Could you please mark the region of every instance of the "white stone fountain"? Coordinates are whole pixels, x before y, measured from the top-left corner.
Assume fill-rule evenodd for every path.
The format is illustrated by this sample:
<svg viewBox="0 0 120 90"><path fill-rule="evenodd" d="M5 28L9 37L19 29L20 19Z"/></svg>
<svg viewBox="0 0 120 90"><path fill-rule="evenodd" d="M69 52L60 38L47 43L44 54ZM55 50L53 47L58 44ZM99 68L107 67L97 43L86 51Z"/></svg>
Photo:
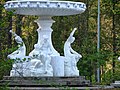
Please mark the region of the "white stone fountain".
<svg viewBox="0 0 120 90"><path fill-rule="evenodd" d="M10 76L21 76L19 75L28 76L79 76L79 72L76 65L78 61L82 56L76 52L71 48L71 44L75 39L73 36L76 30L76 28L73 30L65 43L64 48L64 56L60 56L60 55L54 48L52 44L51 35L53 30L51 28L52 25L55 21L52 20L52 17L55 16L63 16L79 14L85 11L86 7L86 5L85 4L80 2L62 1L36 0L13 0L15 1L10 1L6 2L5 7L6 10L11 11L12 11L17 14L26 15L36 15L40 17L36 20L34 21L38 24L39 28L37 29L38 35L38 40L37 44L34 45L34 50L30 52L29 56L19 54L14 52L13 53L8 55L8 58L13 59L15 59L15 64L14 62L13 67L10 73ZM19 48L17 51L18 52L22 52L26 50L25 46L23 42L21 38L19 38L18 40L15 39L19 46ZM11 33L16 37L14 38L19 37L18 35L11 31ZM17 62L17 59L19 59L23 62ZM19 44L19 39L22 41ZM26 61L23 61L24 58L26 58ZM21 47L23 47L24 45L24 48Z"/></svg>

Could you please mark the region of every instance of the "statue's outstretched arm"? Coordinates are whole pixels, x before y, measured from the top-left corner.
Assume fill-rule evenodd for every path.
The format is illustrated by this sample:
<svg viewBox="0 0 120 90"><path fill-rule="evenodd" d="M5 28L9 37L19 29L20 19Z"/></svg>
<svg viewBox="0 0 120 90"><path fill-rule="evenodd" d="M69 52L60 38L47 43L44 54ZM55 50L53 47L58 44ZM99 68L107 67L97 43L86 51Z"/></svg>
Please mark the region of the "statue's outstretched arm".
<svg viewBox="0 0 120 90"><path fill-rule="evenodd" d="M71 53L76 54L78 54L75 50L74 51L70 45L70 49Z"/></svg>
<svg viewBox="0 0 120 90"><path fill-rule="evenodd" d="M78 28L74 28L72 32L71 31L70 36L73 36L75 32L77 29Z"/></svg>
<svg viewBox="0 0 120 90"><path fill-rule="evenodd" d="M12 54L11 52L12 56L14 54L18 54L19 52L19 50L14 51Z"/></svg>
<svg viewBox="0 0 120 90"><path fill-rule="evenodd" d="M67 42L71 41L71 37L72 39L75 32L77 29L78 28L74 28L72 32L70 34L67 40Z"/></svg>

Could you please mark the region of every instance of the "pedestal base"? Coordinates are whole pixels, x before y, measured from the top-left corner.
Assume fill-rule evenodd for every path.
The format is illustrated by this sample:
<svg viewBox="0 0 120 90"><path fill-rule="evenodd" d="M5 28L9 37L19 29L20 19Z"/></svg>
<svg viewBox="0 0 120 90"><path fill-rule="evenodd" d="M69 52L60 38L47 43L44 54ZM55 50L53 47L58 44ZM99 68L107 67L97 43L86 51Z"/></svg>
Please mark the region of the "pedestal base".
<svg viewBox="0 0 120 90"><path fill-rule="evenodd" d="M8 86L12 86L23 87L23 86L26 87L46 87L50 86L48 87L55 86L59 86L57 87L66 86L86 86L90 85L90 81L89 80L85 80L85 77L84 76L74 77L16 77L4 76L3 80L1 82L0 80L0 85L4 85L4 84L8 83Z"/></svg>
<svg viewBox="0 0 120 90"><path fill-rule="evenodd" d="M101 85L96 86L90 85L90 81L89 80L85 80L85 76L73 77L16 77L4 76L3 80L0 80L0 87L3 87L3 89L5 85L5 89L7 84L7 88L9 88L11 90L87 90L85 89L94 90L112 90L115 88L111 86L102 86L104 85L100 86Z"/></svg>

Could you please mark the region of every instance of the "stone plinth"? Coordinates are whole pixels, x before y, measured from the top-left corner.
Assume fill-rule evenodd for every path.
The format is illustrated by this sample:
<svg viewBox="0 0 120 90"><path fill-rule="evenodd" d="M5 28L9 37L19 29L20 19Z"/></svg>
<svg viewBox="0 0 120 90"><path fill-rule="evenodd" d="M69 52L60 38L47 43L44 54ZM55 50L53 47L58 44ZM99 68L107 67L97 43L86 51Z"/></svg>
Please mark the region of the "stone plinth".
<svg viewBox="0 0 120 90"><path fill-rule="evenodd" d="M0 80L0 88L1 86L5 87L3 86L7 87L6 86L11 90L87 90L85 89L94 90L113 90L114 88L113 86L99 85L91 85L89 80L85 80L85 77L84 76L72 77L44 77L46 76L42 77L16 77L4 76L3 80Z"/></svg>
<svg viewBox="0 0 120 90"><path fill-rule="evenodd" d="M90 81L89 80L85 80L85 77L84 76L74 77L16 77L4 76L3 80L0 81L0 85L6 85L4 84L8 83L8 86L13 87L13 86L22 87L47 87L60 86L58 87L63 86L86 86L90 85Z"/></svg>

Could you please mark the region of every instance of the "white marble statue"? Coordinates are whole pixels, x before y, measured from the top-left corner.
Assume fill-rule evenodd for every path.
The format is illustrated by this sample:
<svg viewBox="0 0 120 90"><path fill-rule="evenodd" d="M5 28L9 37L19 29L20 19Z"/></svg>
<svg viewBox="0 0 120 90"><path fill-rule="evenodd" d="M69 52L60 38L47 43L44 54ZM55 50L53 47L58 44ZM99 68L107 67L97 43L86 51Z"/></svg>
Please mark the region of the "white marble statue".
<svg viewBox="0 0 120 90"><path fill-rule="evenodd" d="M35 73L37 76L42 76L40 75L45 76L53 76L53 69L50 63L51 63L51 53L52 55L50 45L48 39L48 37L44 35L43 38L43 40L40 45L38 43L34 45L34 50L28 55L32 58L33 58L31 61L32 66L35 65L33 66L38 68L33 68L33 71L31 67L31 73ZM39 63L37 64L32 64L33 62L35 63ZM39 71L40 72L37 71L38 69ZM31 75L33 76L34 74Z"/></svg>
<svg viewBox="0 0 120 90"><path fill-rule="evenodd" d="M26 48L24 43L21 37L16 34L16 33L11 30L10 29L10 33L12 33L13 37L14 35L15 41L16 41L18 45L18 49L12 53L8 55L9 60L10 59L14 59L15 60L13 64L12 70L10 72L10 76L22 76L23 74L22 75L23 71L23 66L24 58L28 59L29 58L25 56L26 54Z"/></svg>
<svg viewBox="0 0 120 90"><path fill-rule="evenodd" d="M34 50L31 52L30 52L29 56L26 56L26 48L24 43L20 37L21 36L19 36L11 30L10 31L15 38L15 40L18 44L18 49L12 53L8 55L8 58L13 59L15 60L15 64L14 62L13 67L10 73L10 76L54 76L79 76L79 70L77 68L77 63L82 56L72 49L71 44L74 42L75 38L73 36L76 30L76 27L71 33L66 42L65 41L64 50L64 57L62 56L54 56L52 50L49 40L49 37L45 35L44 34L41 42L34 45ZM25 61L22 59L26 59ZM27 59L29 58L30 60ZM54 68L54 72L53 70ZM19 61L21 62L18 62Z"/></svg>
<svg viewBox="0 0 120 90"><path fill-rule="evenodd" d="M40 61L42 60L36 59L32 59L30 62L30 68L29 66L30 72L30 76L45 76L44 73L44 67L42 62Z"/></svg>
<svg viewBox="0 0 120 90"><path fill-rule="evenodd" d="M48 37L44 35L43 38L44 38L40 47L40 54L39 55L40 59L44 66L44 73L49 75L52 76L53 76L53 71L52 67L50 63L51 63L51 57L52 53L51 50L50 46L51 48L49 41L48 42Z"/></svg>
<svg viewBox="0 0 120 90"><path fill-rule="evenodd" d="M64 70L65 76L79 76L79 70L77 68L77 62L78 62L81 57L82 59L82 56L78 53L72 49L71 44L74 42L75 38L76 37L73 37L74 34L76 30L76 28L74 28L74 29L71 33L64 45L64 55L66 59L65 60L65 67L64 65L65 71Z"/></svg>
<svg viewBox="0 0 120 90"><path fill-rule="evenodd" d="M38 43L34 45L34 50L28 55L30 56L26 56L26 48L24 43L20 37L21 36L19 36L15 33L11 31L13 30L10 30L10 31L15 38L15 40L18 44L18 46L19 48L15 51L7 56L9 57L7 58L14 59L15 61L13 65L12 69L10 73L10 76L53 76L53 69L51 65L51 54L52 56L51 47L47 36L44 35L43 38L43 40L40 45ZM30 60L27 59L29 58ZM25 61L23 60L26 59Z"/></svg>
<svg viewBox="0 0 120 90"><path fill-rule="evenodd" d="M24 42L23 43L22 38L15 33L11 30L10 29L10 34L11 32L14 37L15 37L15 41L16 41L18 45L18 49L12 53L8 55L8 58L12 59L16 59L14 60L19 59L24 59L22 58L26 56L26 48Z"/></svg>
<svg viewBox="0 0 120 90"><path fill-rule="evenodd" d="M29 56L32 58L38 58L38 56L40 52L39 49L40 51L40 46L39 48L40 45L39 44L35 44L34 46L34 50L29 53Z"/></svg>

